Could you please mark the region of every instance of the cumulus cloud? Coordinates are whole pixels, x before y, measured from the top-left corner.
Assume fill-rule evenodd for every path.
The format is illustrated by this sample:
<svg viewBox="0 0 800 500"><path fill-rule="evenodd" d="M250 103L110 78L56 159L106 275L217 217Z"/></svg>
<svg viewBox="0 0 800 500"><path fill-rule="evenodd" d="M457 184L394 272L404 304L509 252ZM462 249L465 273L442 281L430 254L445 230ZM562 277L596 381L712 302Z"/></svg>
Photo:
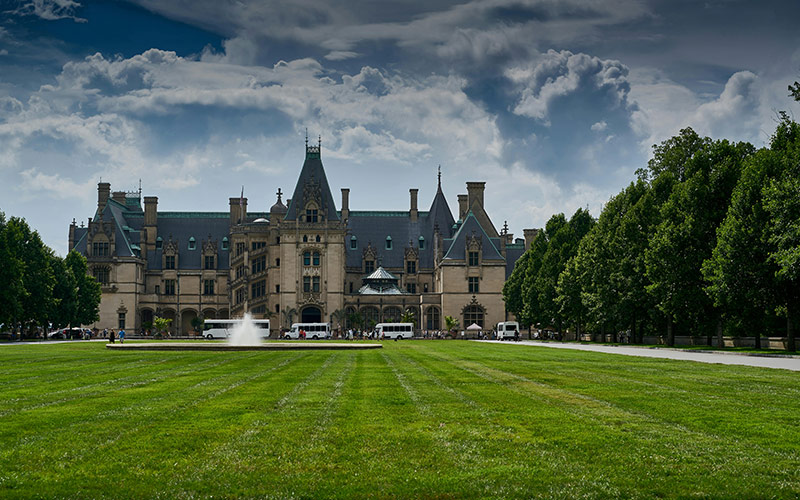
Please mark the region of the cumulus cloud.
<svg viewBox="0 0 800 500"><path fill-rule="evenodd" d="M584 54L575 54L571 52L550 50L534 64L523 66L517 66L507 69L505 75L521 89L519 98L513 109L515 114L532 118L548 123L549 108L556 100L577 92L587 90L600 93L600 102L605 101L605 106L612 107L624 106L630 87L627 81L628 68L618 61L612 60L604 60Z"/></svg>
<svg viewBox="0 0 800 500"><path fill-rule="evenodd" d="M20 15L32 15L48 21L63 19L71 19L76 22L83 23L88 21L75 15L77 11L82 5L72 0L33 0L23 3L18 7L8 13Z"/></svg>

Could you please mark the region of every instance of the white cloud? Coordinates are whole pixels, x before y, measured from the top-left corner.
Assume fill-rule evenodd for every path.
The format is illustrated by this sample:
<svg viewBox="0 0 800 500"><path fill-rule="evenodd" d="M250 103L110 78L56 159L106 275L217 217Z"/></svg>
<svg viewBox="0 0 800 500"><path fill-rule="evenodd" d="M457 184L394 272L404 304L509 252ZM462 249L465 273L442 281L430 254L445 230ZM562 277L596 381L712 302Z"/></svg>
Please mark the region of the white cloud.
<svg viewBox="0 0 800 500"><path fill-rule="evenodd" d="M504 75L519 87L519 98L512 111L516 114L540 120L545 123L549 123L549 108L558 99L575 93L601 91L610 100L606 106L615 107L625 104L629 87L627 80L628 68L618 61L601 59L584 54L574 54L568 51L558 51L551 50L531 64L508 68Z"/></svg>
<svg viewBox="0 0 800 500"><path fill-rule="evenodd" d="M595 122L591 127L591 130L595 132L600 132L605 131L608 125L605 121Z"/></svg>
<svg viewBox="0 0 800 500"><path fill-rule="evenodd" d="M84 23L88 21L83 18L77 17L76 12L82 5L72 0L30 0L9 13L20 15L33 15L45 20L73 19L75 22Z"/></svg>

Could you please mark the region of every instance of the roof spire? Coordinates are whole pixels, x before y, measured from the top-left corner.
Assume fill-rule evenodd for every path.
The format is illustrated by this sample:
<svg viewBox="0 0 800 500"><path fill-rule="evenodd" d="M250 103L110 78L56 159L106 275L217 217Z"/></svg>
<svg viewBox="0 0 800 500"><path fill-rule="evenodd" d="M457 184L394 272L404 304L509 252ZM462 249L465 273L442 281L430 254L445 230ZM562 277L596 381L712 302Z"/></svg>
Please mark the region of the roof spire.
<svg viewBox="0 0 800 500"><path fill-rule="evenodd" d="M277 193L278 202L282 201L281 200L282 192L280 187L279 186Z"/></svg>
<svg viewBox="0 0 800 500"><path fill-rule="evenodd" d="M438 170L438 190L441 190L441 166L439 163Z"/></svg>
<svg viewBox="0 0 800 500"><path fill-rule="evenodd" d="M308 146L308 129L306 126L305 131L305 141L306 149Z"/></svg>

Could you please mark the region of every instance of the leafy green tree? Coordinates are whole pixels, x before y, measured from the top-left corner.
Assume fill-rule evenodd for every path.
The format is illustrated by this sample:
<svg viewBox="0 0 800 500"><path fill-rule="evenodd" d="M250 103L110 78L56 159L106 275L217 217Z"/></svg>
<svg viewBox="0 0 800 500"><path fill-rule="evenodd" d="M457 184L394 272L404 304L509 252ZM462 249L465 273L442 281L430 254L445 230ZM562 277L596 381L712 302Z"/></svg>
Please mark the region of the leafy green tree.
<svg viewBox="0 0 800 500"><path fill-rule="evenodd" d="M521 321L530 326L534 326L539 323L546 323L547 321L544 311L539 299L539 290L536 283L542 263L543 256L546 253L548 244L546 230L538 233L531 243L530 247L526 252L528 256L524 277L521 286L521 292L523 305Z"/></svg>
<svg viewBox="0 0 800 500"><path fill-rule="evenodd" d="M78 288L77 281L73 273L71 268L67 266L63 258L53 254L50 254L50 264L55 280L53 291L52 309L49 316L51 322L55 328L70 327L77 314L78 300Z"/></svg>
<svg viewBox="0 0 800 500"><path fill-rule="evenodd" d="M407 323L412 323L416 328L417 322L416 315L414 309L406 309L403 313L400 319L400 322Z"/></svg>
<svg viewBox="0 0 800 500"><path fill-rule="evenodd" d="M24 279L24 263L17 250L23 237L18 224L9 224L6 220L4 214L0 211L0 323L10 330L14 330L23 317L23 304L26 294Z"/></svg>
<svg viewBox="0 0 800 500"><path fill-rule="evenodd" d="M50 263L51 250L44 245L37 231L31 229L23 218L12 217L7 224L17 227L17 234L22 238L15 241L11 248L23 263L23 281L25 289L25 293L22 298L22 312L21 323L30 327L47 325L52 308L55 279Z"/></svg>
<svg viewBox="0 0 800 500"><path fill-rule="evenodd" d="M158 336L163 336L166 332L167 334L173 319L171 319L156 316L153 319L153 325L156 330Z"/></svg>
<svg viewBox="0 0 800 500"><path fill-rule="evenodd" d="M690 129L685 129L671 147L679 150L664 154L673 162L659 175L672 176L672 191L660 210L661 219L645 254L648 278L651 282L647 289L653 296L659 309L666 315L668 323L667 344L674 345L673 321L679 321L686 332L694 333L698 330L710 332L713 325L719 321L720 313L714 309L713 302L703 290L705 283L701 270L703 262L710 257L716 241L716 231L726 214L732 192L739 177L742 161L753 153L753 146L744 143L736 144L699 137ZM684 164L676 163L679 158Z"/></svg>
<svg viewBox="0 0 800 500"><path fill-rule="evenodd" d="M779 176L764 186L764 195L765 208L769 216L768 239L771 246L770 260L778 267L775 274L778 288L778 296L782 298L781 309L786 318L788 351L796 351L794 327L800 312L797 305L800 300L800 195L800 126L785 116L772 143L772 149L776 156L775 160L780 162Z"/></svg>
<svg viewBox="0 0 800 500"><path fill-rule="evenodd" d="M363 315L359 312L353 312L347 316L348 321L351 326L355 328L360 328L364 325L364 320Z"/></svg>
<svg viewBox="0 0 800 500"><path fill-rule="evenodd" d="M528 262L530 258L530 253L525 251L516 262L512 273L504 284L502 292L507 311L512 312L524 327L531 325L523 315L524 303L522 289L524 280L526 275Z"/></svg>
<svg viewBox="0 0 800 500"><path fill-rule="evenodd" d="M87 262L85 257L76 251L72 249L65 259L66 266L70 268L77 282L77 305L74 319L70 324L77 325L87 325L95 322L99 320L99 306L101 298L101 286L94 277L87 274Z"/></svg>
<svg viewBox="0 0 800 500"><path fill-rule="evenodd" d="M452 316L445 316L445 324L448 332L452 332L456 330L458 328L459 324L459 323L458 319L457 319Z"/></svg>
<svg viewBox="0 0 800 500"><path fill-rule="evenodd" d="M788 88L788 89L790 93L789 96L794 98L796 101L800 101L800 82L795 81L793 85L791 83Z"/></svg>

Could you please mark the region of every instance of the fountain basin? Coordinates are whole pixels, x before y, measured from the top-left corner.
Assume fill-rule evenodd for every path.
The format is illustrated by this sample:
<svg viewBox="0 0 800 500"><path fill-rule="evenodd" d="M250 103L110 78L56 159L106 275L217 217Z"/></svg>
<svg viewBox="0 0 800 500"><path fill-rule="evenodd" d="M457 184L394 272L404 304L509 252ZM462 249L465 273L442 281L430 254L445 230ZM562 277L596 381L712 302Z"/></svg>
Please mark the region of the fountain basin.
<svg viewBox="0 0 800 500"><path fill-rule="evenodd" d="M206 343L198 342L161 342L157 343L127 343L123 344L115 343L107 343L105 348L117 350L143 351L147 350L168 351L245 351L268 350L278 351L301 350L355 350L376 349L383 348L381 344L342 343L320 342L307 342L264 343L257 345L233 345L225 343L211 342Z"/></svg>

